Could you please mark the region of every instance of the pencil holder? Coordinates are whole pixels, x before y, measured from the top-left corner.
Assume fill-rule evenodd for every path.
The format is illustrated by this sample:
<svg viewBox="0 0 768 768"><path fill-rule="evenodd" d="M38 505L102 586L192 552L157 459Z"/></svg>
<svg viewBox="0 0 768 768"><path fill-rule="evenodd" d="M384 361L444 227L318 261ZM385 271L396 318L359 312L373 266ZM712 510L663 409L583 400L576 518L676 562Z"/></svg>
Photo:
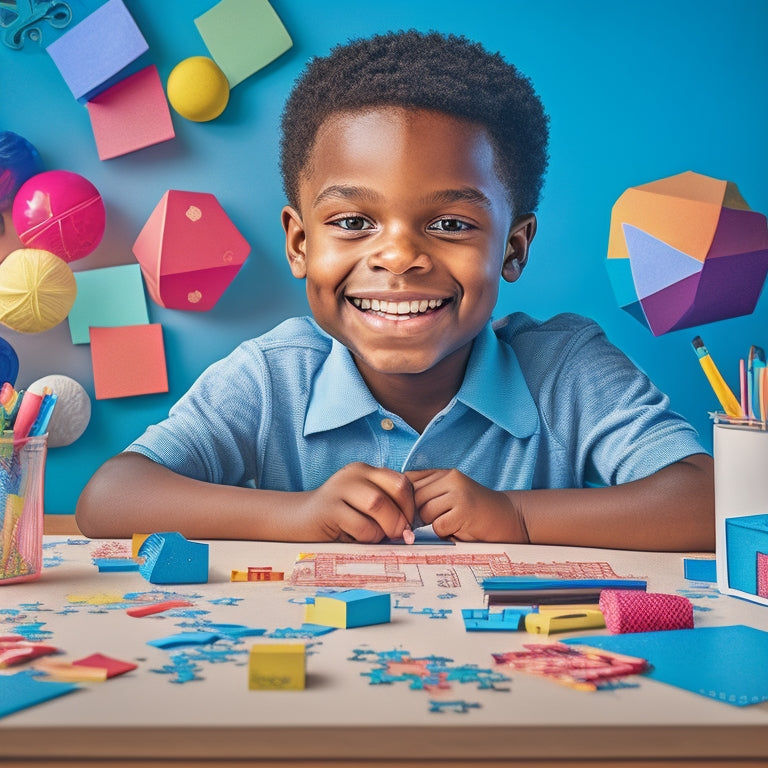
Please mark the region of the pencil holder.
<svg viewBox="0 0 768 768"><path fill-rule="evenodd" d="M43 517L44 505L44 479L47 450L47 435L14 439L12 435L0 437L0 585L39 579L42 569Z"/></svg>
<svg viewBox="0 0 768 768"><path fill-rule="evenodd" d="M758 424L716 423L713 428L713 450L715 469L716 552L717 585L720 592L768 605L768 432Z"/></svg>

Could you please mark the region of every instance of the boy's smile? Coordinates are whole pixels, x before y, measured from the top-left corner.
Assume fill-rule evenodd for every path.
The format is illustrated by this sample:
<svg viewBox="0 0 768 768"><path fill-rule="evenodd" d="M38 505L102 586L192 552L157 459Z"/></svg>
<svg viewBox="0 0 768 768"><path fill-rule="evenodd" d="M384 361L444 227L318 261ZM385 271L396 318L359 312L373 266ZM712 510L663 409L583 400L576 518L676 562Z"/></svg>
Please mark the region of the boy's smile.
<svg viewBox="0 0 768 768"><path fill-rule="evenodd" d="M511 235L512 212L505 189L495 172L492 142L483 128L434 111L384 107L336 114L321 127L300 185L301 214L288 206L283 212L289 262L294 276L306 279L307 296L314 318L322 328L349 348L364 379L383 404L396 378L407 377L409 389L417 383L451 389L450 400L460 384L473 340L489 319L494 308L510 236L520 245L521 234ZM524 245L533 233L528 228Z"/></svg>

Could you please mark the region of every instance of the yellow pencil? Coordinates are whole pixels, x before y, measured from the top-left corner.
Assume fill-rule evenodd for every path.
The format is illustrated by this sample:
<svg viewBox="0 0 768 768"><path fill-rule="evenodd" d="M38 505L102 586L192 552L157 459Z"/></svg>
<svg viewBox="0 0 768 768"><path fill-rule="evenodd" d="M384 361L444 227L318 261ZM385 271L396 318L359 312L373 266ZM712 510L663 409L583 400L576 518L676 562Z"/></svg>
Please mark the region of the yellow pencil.
<svg viewBox="0 0 768 768"><path fill-rule="evenodd" d="M697 336L693 340L692 344L704 372L725 413L734 418L746 418L738 400L728 386L711 357L701 338Z"/></svg>

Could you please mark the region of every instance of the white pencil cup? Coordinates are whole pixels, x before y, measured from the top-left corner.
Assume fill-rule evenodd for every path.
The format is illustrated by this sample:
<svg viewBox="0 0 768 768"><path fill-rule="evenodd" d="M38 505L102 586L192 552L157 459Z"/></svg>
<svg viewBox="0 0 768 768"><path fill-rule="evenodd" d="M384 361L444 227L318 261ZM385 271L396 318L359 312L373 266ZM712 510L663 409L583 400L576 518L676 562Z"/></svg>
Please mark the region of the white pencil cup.
<svg viewBox="0 0 768 768"><path fill-rule="evenodd" d="M760 427L715 422L713 429L713 450L715 469L716 548L717 584L720 592L768 605L768 432Z"/></svg>

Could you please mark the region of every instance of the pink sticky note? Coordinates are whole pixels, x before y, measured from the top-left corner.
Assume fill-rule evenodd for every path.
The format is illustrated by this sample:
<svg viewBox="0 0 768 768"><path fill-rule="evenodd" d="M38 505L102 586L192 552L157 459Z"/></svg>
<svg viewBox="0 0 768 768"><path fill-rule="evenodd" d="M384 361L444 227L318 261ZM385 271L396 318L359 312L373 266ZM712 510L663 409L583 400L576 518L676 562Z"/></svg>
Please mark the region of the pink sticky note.
<svg viewBox="0 0 768 768"><path fill-rule="evenodd" d="M90 339L96 400L165 392L169 391L162 328L160 324L113 327L91 327Z"/></svg>
<svg viewBox="0 0 768 768"><path fill-rule="evenodd" d="M109 159L175 138L170 111L161 80L156 66L151 65L122 80L87 103L88 110L100 160Z"/></svg>

